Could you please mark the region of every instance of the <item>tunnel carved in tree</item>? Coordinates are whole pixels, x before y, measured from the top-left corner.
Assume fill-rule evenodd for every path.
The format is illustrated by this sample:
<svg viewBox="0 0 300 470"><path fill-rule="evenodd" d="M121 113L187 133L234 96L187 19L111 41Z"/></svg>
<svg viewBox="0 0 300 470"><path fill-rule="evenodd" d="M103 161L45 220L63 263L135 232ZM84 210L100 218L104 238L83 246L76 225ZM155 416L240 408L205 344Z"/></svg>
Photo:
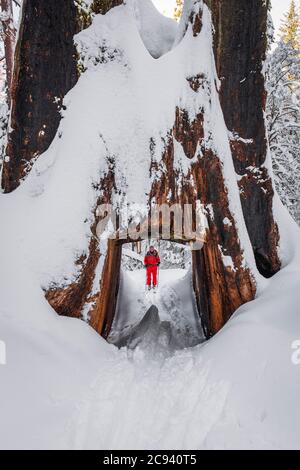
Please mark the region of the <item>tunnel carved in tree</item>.
<svg viewBox="0 0 300 470"><path fill-rule="evenodd" d="M199 115L193 122L189 122L186 111L177 109L174 127L168 136L168 140L161 164L153 163L152 168L154 183L152 187L151 200L159 204L178 204L183 206L190 203L196 210L196 202L200 201L206 211L208 226L205 243L202 249L193 251L193 272L194 288L198 307L205 333L209 337L219 331L238 308L255 297L256 285L250 270L244 266L243 254L234 220L229 207L228 193L225 185L222 166L220 160L210 149L200 145L197 161L192 163L191 168L184 178L174 167L174 141L179 142L185 151L187 157L191 159L190 146L186 147L186 133L191 137L190 145L196 147L196 143L202 144L203 126L203 116ZM223 259L231 259L230 265L226 266Z"/></svg>
<svg viewBox="0 0 300 470"><path fill-rule="evenodd" d="M196 204L199 200L206 210L208 228L206 234L206 242L202 250L193 251L193 278L195 295L204 330L208 338L221 329L238 307L254 298L256 289L254 277L246 265L235 219L230 210L228 190L225 184L222 164L217 154L205 143L204 112L200 110L191 122L187 109L177 107L174 111L174 126L163 139L165 148L160 162L153 158L150 165L150 176L153 183L149 196L149 204L178 204L182 207L186 204L192 205L195 213ZM98 245L92 239L89 253L82 263L82 272L77 283L62 289L51 288L46 294L51 305L60 313L69 312L69 298L78 300L74 310L75 315L88 305L90 324L107 339L114 317L118 294L121 258L121 243L110 241L105 253L100 254ZM212 85L204 75L200 74L193 77L187 77L187 82L195 94L201 90L210 93ZM184 153L190 162L190 167L186 175L179 171L174 164L175 145L181 145ZM105 198L104 202L110 202L112 193L115 188L114 173L113 168L99 184ZM200 34L202 26L201 10L190 15L188 22L192 23L192 32L195 39ZM102 258L103 267L102 276L96 293L90 292L96 275L96 265ZM153 157L156 143L151 141L149 151ZM95 225L98 218L95 214ZM94 225L91 232L96 231Z"/></svg>

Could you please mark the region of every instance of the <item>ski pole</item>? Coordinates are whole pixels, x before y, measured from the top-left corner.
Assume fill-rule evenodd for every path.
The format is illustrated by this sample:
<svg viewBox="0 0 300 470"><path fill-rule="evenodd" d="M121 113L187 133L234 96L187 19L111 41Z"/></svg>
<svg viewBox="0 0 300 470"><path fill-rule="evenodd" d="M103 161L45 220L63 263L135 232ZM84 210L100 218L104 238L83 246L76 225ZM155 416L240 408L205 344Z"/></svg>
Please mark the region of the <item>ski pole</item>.
<svg viewBox="0 0 300 470"><path fill-rule="evenodd" d="M147 281L148 281L147 267L146 265L144 266L145 270L145 291L147 291L148 285Z"/></svg>

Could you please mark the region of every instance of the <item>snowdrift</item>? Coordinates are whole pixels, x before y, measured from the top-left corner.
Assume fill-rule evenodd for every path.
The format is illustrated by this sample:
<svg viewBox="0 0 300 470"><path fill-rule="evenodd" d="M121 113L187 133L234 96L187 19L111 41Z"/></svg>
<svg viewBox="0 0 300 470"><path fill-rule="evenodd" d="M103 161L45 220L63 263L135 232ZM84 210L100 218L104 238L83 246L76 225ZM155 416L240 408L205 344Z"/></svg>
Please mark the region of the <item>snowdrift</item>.
<svg viewBox="0 0 300 470"><path fill-rule="evenodd" d="M0 449L127 449L288 448L299 448L300 422L300 366L292 362L293 342L300 339L300 231L278 202L275 209L281 232L281 251L284 267L273 279L266 281L257 276L259 291L255 300L239 309L223 330L210 341L198 346L152 356L142 347L120 349L106 342L82 321L57 316L45 299L43 288L54 282L76 279L74 261L87 250L90 237L91 211L98 196L93 189L105 169L107 148L115 156L126 155L118 164L126 174L127 197L132 204L146 201L150 185L147 160L148 140L160 128L163 135L172 125L174 107L183 78L178 71L178 64L184 66L185 55L183 31L172 22L158 15L151 3L146 1L146 16L137 20L129 7L118 7L104 17L96 16L92 26L75 37L87 71L64 100L67 108L56 138L50 148L37 162L28 178L14 193L0 196L1 229L0 234L0 339L6 343L7 365L0 365ZM100 71L93 65L104 33L127 43L128 57L117 56L116 60L123 64L122 73L116 74L114 65L109 63ZM245 249L246 262L256 271L245 229L240 220L240 236ZM232 175L232 165L226 159L229 144L218 138L217 144L224 158L228 183ZM232 188L231 206L238 221L241 211L237 189ZM146 29L152 20L159 30L163 29L164 41ZM203 56L203 67L211 73L211 57ZM214 122L216 134L223 135L224 123ZM109 108L114 122L98 111ZM145 311L135 312L141 321ZM178 157L178 165L184 165L184 160ZM167 87L171 75L173 79L172 86Z"/></svg>

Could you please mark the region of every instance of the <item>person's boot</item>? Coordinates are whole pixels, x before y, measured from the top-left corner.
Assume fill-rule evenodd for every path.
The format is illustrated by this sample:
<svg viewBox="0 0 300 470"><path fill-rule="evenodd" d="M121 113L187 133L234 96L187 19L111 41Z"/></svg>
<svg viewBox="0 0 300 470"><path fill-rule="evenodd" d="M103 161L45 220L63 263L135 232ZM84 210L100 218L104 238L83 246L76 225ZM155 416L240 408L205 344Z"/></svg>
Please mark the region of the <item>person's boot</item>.
<svg viewBox="0 0 300 470"><path fill-rule="evenodd" d="M151 291L151 285L148 286L148 291Z"/></svg>

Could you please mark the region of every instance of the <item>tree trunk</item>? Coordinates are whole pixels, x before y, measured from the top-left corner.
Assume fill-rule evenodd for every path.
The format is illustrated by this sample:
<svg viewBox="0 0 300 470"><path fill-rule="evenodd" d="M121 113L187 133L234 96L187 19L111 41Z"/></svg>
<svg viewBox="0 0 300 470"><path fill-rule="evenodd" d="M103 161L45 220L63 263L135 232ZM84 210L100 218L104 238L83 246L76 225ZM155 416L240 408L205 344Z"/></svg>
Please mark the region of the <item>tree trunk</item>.
<svg viewBox="0 0 300 470"><path fill-rule="evenodd" d="M91 229L92 236L90 243L88 256L78 260L78 263L81 267L81 273L76 282L71 284L66 287L53 287L47 290L46 297L49 302L58 314L77 318L81 318L83 311L86 311L87 318L92 327L101 335L105 338L109 336L115 313L119 289L122 244L112 241L108 241L107 247L104 253L99 246L96 229L100 220L95 207L94 216L94 223ZM103 193L97 202L97 206L111 203L111 197L113 192L116 187L114 168L113 166L102 179L99 183ZM112 8L121 4L124 0L95 0L91 6L92 13L100 13L104 14ZM93 284L96 276L96 272L102 262L103 263L102 274L98 287L93 293Z"/></svg>
<svg viewBox="0 0 300 470"><path fill-rule="evenodd" d="M214 68L207 70L200 59L205 38L201 34L204 21L206 36L209 32L211 25L207 9L201 0L190 2L185 33L190 35L186 52L188 58L186 75L174 111L174 121L166 135L149 139L149 176L152 182L148 203L166 204L193 205L195 215L196 204L200 201L207 216L206 242L203 249L193 253L193 274L195 294L205 332L208 337L219 331L240 305L253 299L256 293L255 268L252 263L253 256L245 230L235 172L239 173L245 219L261 271L268 276L275 270L277 258L276 249L277 233L272 214L272 184L267 174L264 181L256 177L256 171L249 171L249 164L258 171L267 172L263 165L266 158L267 148L263 116L265 94L263 77L261 73L262 49L260 32L264 31L265 24L261 17L258 21L259 31L252 34L252 41L249 46L248 37L235 38L243 32L237 19L232 25L234 38L244 51L239 65L232 61L230 55L233 43L226 31L217 32L215 47L216 60L219 74L225 77L220 96L226 122L232 133L231 150L216 88ZM76 58L72 37L76 27L76 10L72 1L65 2L60 11L45 0L25 0L21 33L16 56L12 117L12 129L8 149L11 160L4 170L5 189L9 191L15 188L26 174L31 162L50 145L59 124L61 101L65 93L76 81ZM77 280L65 285L53 285L47 289L46 298L59 314L81 318L84 312L90 323L103 337L108 337L114 317L118 295L121 255L121 243L109 241L105 247L97 242L96 229L99 219L95 209L88 254L76 260L81 269ZM126 196L118 186L122 181L124 169L121 162L124 155L111 155L107 147L106 163L108 169L99 182L99 204L112 203L114 193ZM213 18L223 27L224 16L235 16L236 2L216 2L212 0ZM123 2L94 0L93 11L103 13ZM126 57L126 50L111 44L111 52L105 56L106 62L112 60L117 67L116 57ZM220 149L219 138L213 124L216 115L224 145ZM246 69L249 75L246 96L241 81ZM175 162L182 158L188 170L179 169ZM158 160L153 157L155 148L164 149ZM102 43L97 46L95 34L93 50L106 50ZM232 6L220 10L219 3ZM212 41L204 43L212 50ZM96 279L101 266L101 280ZM54 97L58 97L59 103L53 104ZM259 69L253 69L252 59ZM95 66L102 67L99 59ZM128 78L132 71L127 67ZM174 232L170 237L176 241ZM57 73L52 72L57 65Z"/></svg>
<svg viewBox="0 0 300 470"><path fill-rule="evenodd" d="M67 0L63 2L42 0L23 0L21 26L15 54L15 62L11 100L11 126L6 153L8 158L4 164L2 185L5 192L11 192L20 184L20 180L26 176L36 158L48 148L56 133L61 117L60 111L63 107L63 99L66 93L73 87L77 80L76 59L76 52L73 42L73 36L76 31L76 9L72 0Z"/></svg>
<svg viewBox="0 0 300 470"><path fill-rule="evenodd" d="M8 137L7 158L3 168L2 185L5 192L11 192L19 186L21 180L27 175L36 159L48 149L57 131L61 117L61 112L64 108L63 99L67 92L74 86L78 79L77 54L73 40L74 34L87 25L80 20L78 11L73 0L66 0L62 2L57 0L23 0L21 27L16 49L11 104L11 131ZM94 0L90 8L92 13L106 13L109 9L122 3L122 0Z"/></svg>
<svg viewBox="0 0 300 470"><path fill-rule="evenodd" d="M222 164L218 156L205 146L204 118L200 113L194 122L190 122L187 111L177 109L174 127L169 136L169 143L163 156L161 165L152 164L152 178L154 182L151 195L151 201L160 204L179 204L183 208L185 204L191 204L195 213L197 200L201 201L207 215L207 228L203 249L193 251L193 278L197 304L206 336L210 337L221 329L235 311L243 304L254 299L256 291L255 281L250 269L244 266L244 255L239 239L237 223L231 211L228 196L228 189L225 184ZM176 141L182 144L187 158L194 158L198 144L203 145L201 158L191 165L191 169L184 177L174 166ZM199 92L210 86L204 78L197 91ZM231 266L225 264L225 256L231 260ZM189 86L194 86L196 80L192 80ZM172 200L168 197L172 193Z"/></svg>
<svg viewBox="0 0 300 470"><path fill-rule="evenodd" d="M271 165L268 154L268 146L264 115L266 102L266 95L263 65L266 57L267 41L267 22L269 1L257 0L205 0L211 9L215 32L214 39L214 47L217 70L220 81L220 100L224 115L226 124L231 134L231 148L236 172L238 176L242 206L247 227L253 248L258 268L264 276L269 277L276 273L280 268L280 262L277 251L279 237L278 228L273 216L273 203L274 189L269 169Z"/></svg>
<svg viewBox="0 0 300 470"><path fill-rule="evenodd" d="M16 31L14 25L12 0L1 0L1 6L2 20L4 48L5 55L6 69L7 95L8 104L10 107L11 99L12 76L13 72L14 52Z"/></svg>
<svg viewBox="0 0 300 470"><path fill-rule="evenodd" d="M123 0L93 0L91 7L92 12L96 14L105 14L111 9L122 4L123 4Z"/></svg>
<svg viewBox="0 0 300 470"><path fill-rule="evenodd" d="M174 126L163 139L165 148L160 163L155 160L149 162L152 187L149 197L149 207L154 203L171 205L178 204L183 208L186 203L192 205L195 213L197 201L201 202L207 214L208 228L206 234L206 242L202 251L195 251L193 255L193 273L195 293L205 333L209 337L218 332L238 307L254 298L256 290L254 275L245 261L245 255L239 235L240 223L232 212L229 200L231 189L227 187L224 177L224 165L230 166L230 162L222 162L218 154L213 150L211 142L215 140L213 135L208 135L205 125L211 118L210 113L221 112L216 104L213 111L209 107L205 112L200 105L196 117L192 120L189 115L189 110L182 107L174 109ZM82 281L91 268L90 278L95 279L96 263L93 262L93 248L83 265L82 274L77 285L60 290L48 292L47 297L53 307L60 312L68 312L71 297L81 294L77 300L77 307L73 309L77 316L85 303L90 302L89 317L92 326L106 338L109 334L115 311L118 290L120 263L120 245L110 241L106 253L101 254L105 259L99 291L95 297L89 299L90 293ZM217 95L213 78L204 74L200 71L194 76L186 75L186 84L179 101L184 102L183 97L192 91L196 105L199 95L206 94L208 103ZM202 29L202 3L198 2L188 16L188 23L191 27L194 40L194 48L198 47L197 39ZM111 202L111 195L116 188L115 175L117 169L113 166L99 185L105 197L101 202ZM186 160L191 161L189 170L186 175L175 167L175 159L178 154L178 145L182 147ZM149 155L151 156L157 143L153 140L149 146ZM163 228L161 218L158 223L161 233ZM56 308L63 300L63 309ZM171 233L171 237L175 242L175 234ZM154 223L149 212L149 221ZM232 177L235 185L235 176L233 172ZM67 298L64 292L69 292ZM225 128L219 132L226 132Z"/></svg>

